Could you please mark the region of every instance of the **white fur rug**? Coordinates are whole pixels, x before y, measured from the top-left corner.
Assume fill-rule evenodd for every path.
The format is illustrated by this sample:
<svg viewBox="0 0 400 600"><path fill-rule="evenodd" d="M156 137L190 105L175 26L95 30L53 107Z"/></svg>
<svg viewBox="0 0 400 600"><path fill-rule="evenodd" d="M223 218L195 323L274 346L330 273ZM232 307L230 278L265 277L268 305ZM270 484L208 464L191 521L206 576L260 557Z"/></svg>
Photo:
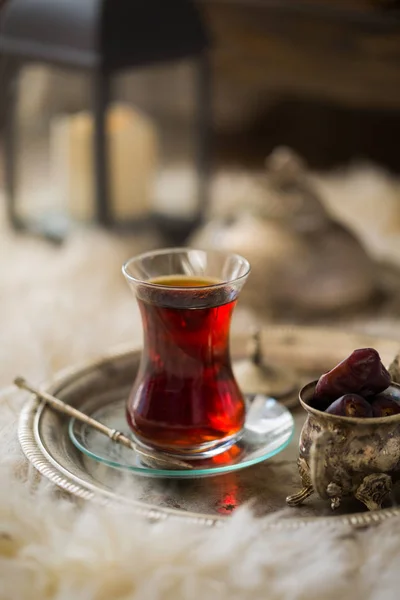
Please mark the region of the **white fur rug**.
<svg viewBox="0 0 400 600"><path fill-rule="evenodd" d="M344 526L310 526L298 530L261 532L260 524L247 509L241 509L221 528L209 529L176 521L151 524L123 509L102 508L89 504L79 507L70 499L62 499L45 480L39 484L21 454L16 437L16 423L20 406L13 405L10 394L4 393L0 402L0 600L194 600L206 598L220 600L318 600L331 599L396 600L400 584L400 520L393 520L365 532L355 532ZM63 366L97 355L115 343L140 340L141 332L136 306L120 273L120 266L124 259L143 248L157 245L157 239L124 239L97 231L76 231L63 248L55 249L39 241L13 235L0 222L0 386L7 386L18 372L39 383Z"/></svg>
<svg viewBox="0 0 400 600"><path fill-rule="evenodd" d="M55 495L45 482L32 490L33 475L21 457L15 438L16 407L10 406L3 397L1 412L2 455L0 470L0 599L5 600L192 600L207 598L218 600L356 600L394 600L398 598L400 549L400 519L385 522L377 528L362 532L355 532L348 527L312 525L293 531L270 531L261 533L260 524L247 509L241 509L221 528L209 529L183 522L173 521L151 524L123 509L104 508L88 504L78 508L73 502Z"/></svg>

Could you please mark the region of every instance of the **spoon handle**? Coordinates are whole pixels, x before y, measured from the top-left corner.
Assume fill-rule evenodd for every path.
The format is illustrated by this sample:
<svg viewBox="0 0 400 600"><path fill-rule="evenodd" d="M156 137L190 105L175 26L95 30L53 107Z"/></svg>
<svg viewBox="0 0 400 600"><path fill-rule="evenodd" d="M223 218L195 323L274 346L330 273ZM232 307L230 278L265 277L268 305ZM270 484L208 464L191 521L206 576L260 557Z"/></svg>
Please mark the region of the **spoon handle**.
<svg viewBox="0 0 400 600"><path fill-rule="evenodd" d="M116 429L112 429L52 395L44 391L40 390L30 385L23 377L19 376L15 378L14 383L18 388L28 391L35 395L55 410L90 426L108 437L113 441L133 450L153 463L160 463L165 465L165 468L192 469L192 466L188 463L170 456L164 457L157 452L143 449L132 440Z"/></svg>

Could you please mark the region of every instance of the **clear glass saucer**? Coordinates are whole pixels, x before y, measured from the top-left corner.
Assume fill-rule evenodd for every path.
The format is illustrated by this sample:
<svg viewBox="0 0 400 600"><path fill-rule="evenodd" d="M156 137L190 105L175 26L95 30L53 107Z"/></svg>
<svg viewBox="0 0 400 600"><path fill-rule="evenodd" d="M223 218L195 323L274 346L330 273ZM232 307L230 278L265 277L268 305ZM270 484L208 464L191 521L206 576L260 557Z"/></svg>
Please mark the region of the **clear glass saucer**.
<svg viewBox="0 0 400 600"><path fill-rule="evenodd" d="M69 436L74 446L87 456L105 465L122 470L129 471L137 475L164 478L197 478L217 475L242 469L267 460L282 451L290 442L293 435L294 421L291 413L274 399L260 394L246 396L247 410L245 426L239 439L225 451L209 458L192 460L193 470L178 470L156 469L144 464L137 453L112 441L86 424L71 419L69 426ZM107 397L103 401L99 398L82 406L82 411L111 428L119 430L130 436L125 415L126 398L112 401Z"/></svg>

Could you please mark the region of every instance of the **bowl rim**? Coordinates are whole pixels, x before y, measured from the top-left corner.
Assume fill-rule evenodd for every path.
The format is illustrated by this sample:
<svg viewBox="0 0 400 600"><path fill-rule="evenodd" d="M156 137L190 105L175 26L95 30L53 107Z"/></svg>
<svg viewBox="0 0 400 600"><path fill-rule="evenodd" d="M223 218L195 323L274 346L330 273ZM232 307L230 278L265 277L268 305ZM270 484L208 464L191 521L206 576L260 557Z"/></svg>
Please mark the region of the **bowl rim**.
<svg viewBox="0 0 400 600"><path fill-rule="evenodd" d="M365 418L359 417L350 417L330 414L310 406L304 399L305 393L316 387L318 380L314 380L309 382L302 387L299 392L299 401L303 409L308 413L316 417L322 416L329 421L339 423L345 423L365 425L394 423L395 422L400 422L400 413L385 417L369 417ZM400 385L392 380L387 389L391 387L394 387L398 389L400 394Z"/></svg>

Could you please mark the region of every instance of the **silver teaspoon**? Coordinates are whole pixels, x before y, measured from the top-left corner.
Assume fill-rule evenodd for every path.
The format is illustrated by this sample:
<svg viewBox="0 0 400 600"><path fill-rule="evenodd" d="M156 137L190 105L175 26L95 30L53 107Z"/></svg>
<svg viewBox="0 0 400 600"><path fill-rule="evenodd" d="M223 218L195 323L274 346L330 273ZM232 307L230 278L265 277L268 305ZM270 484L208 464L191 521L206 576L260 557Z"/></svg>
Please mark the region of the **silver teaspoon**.
<svg viewBox="0 0 400 600"><path fill-rule="evenodd" d="M141 448L139 445L118 430L112 429L52 395L38 389L29 384L23 377L19 376L14 379L14 384L19 388L30 392L35 395L57 412L65 414L90 426L108 437L113 441L133 450L143 458L147 465L155 468L168 469L193 469L191 464L185 461L154 451Z"/></svg>

